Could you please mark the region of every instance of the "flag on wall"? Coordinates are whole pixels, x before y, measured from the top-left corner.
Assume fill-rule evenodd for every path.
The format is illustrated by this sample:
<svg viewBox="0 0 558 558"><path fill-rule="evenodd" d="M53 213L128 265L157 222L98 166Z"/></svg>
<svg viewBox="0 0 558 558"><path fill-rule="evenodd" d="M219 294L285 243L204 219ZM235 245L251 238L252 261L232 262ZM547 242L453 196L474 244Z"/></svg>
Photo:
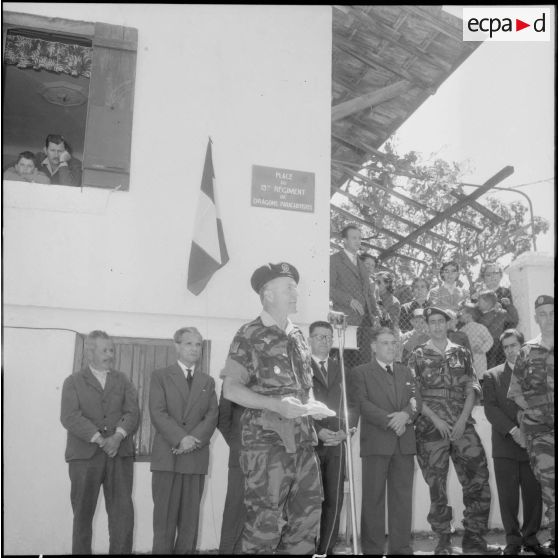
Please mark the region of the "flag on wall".
<svg viewBox="0 0 558 558"><path fill-rule="evenodd" d="M187 287L193 294L198 295L204 289L214 273L228 262L229 258L225 242L222 225L215 199L214 186L214 172L212 158L212 142L210 138L207 147L196 217L189 262L188 270Z"/></svg>

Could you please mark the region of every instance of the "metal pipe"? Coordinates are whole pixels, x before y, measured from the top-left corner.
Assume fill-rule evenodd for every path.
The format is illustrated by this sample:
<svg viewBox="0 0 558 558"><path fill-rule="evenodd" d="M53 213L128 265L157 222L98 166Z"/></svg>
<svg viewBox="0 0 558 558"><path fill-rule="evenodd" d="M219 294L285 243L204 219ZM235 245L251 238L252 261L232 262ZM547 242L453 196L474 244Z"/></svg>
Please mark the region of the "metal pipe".
<svg viewBox="0 0 558 558"><path fill-rule="evenodd" d="M356 519L356 505L353 470L352 453L351 435L349 423L349 418L347 396L346 376L344 362L345 324L335 324L334 326L338 334L339 353L342 385L343 416L345 425L347 461L347 468L349 483L349 490L351 517L352 539L352 553L355 555L359 554L358 545L358 537Z"/></svg>

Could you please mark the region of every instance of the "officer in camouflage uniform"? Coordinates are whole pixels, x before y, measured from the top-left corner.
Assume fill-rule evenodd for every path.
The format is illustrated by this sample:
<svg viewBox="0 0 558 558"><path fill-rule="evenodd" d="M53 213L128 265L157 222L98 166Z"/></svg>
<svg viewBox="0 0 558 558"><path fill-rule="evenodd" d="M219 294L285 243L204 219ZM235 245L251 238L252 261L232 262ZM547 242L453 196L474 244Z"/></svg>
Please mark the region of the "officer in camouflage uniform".
<svg viewBox="0 0 558 558"><path fill-rule="evenodd" d="M523 346L518 357L511 377L508 395L521 409L519 416L520 429L525 441L532 469L541 486L543 499L551 533L551 539L547 545L554 552L555 526L555 504L554 419L554 297L542 295L535 300L535 320L539 326L541 334Z"/></svg>
<svg viewBox="0 0 558 558"><path fill-rule="evenodd" d="M487 544L482 535L487 532L491 497L488 476L487 459L480 439L475 429L471 411L480 393L480 387L472 363L471 353L467 349L448 340L447 329L451 316L442 308L430 307L423 310L431 339L411 352L408 365L415 373L417 384L417 397L422 403L422 413L416 423L417 459L430 492L431 506L427 519L440 538L434 554L451 554L451 528L452 510L447 501L447 479L450 456L463 490L463 501L465 506L463 523L465 530L462 545L464 554L499 554L499 548Z"/></svg>
<svg viewBox="0 0 558 558"><path fill-rule="evenodd" d="M312 554L315 550L320 524L322 493L319 466L313 447L318 442L309 414L310 404L314 404L312 392L311 354L302 333L288 318L288 314L296 312L298 272L291 264L283 263L261 266L252 275L251 284L262 300L263 310L259 317L241 327L233 339L225 366L221 374L224 379L223 388L225 397L247 408L241 418L242 437L240 462L245 478L245 503L247 514L242 541L242 553L255 553ZM327 410L324 404L316 403L318 407ZM315 418L326 418L320 414Z"/></svg>

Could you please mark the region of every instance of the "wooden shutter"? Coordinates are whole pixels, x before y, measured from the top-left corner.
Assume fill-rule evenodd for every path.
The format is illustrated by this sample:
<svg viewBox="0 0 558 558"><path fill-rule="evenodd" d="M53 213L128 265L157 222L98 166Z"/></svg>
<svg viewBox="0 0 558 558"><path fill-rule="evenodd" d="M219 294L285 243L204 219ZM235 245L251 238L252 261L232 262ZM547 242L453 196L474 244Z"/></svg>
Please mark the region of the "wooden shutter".
<svg viewBox="0 0 558 558"><path fill-rule="evenodd" d="M112 337L115 348L114 368L124 373L132 381L138 392L140 415L139 427L134 436L135 456L137 461L149 461L154 434L154 429L150 421L149 406L149 392L151 375L154 370L166 367L176 362L176 351L172 340L143 338L117 337ZM84 348L85 335L77 333L76 337L73 372L76 372L83 369L86 364ZM201 371L209 375L210 363L211 341L204 339L202 348Z"/></svg>
<svg viewBox="0 0 558 558"><path fill-rule="evenodd" d="M120 186L122 190L129 190L134 91L137 53L137 29L96 22L93 44L92 68L89 93L89 99L84 149L82 185L106 188L115 188Z"/></svg>

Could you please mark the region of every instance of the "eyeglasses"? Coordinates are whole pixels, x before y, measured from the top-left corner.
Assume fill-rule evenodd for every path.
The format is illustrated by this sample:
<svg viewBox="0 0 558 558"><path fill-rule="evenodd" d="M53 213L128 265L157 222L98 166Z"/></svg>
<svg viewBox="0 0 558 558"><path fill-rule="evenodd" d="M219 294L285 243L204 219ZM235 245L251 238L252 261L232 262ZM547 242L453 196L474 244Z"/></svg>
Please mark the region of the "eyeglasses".
<svg viewBox="0 0 558 558"><path fill-rule="evenodd" d="M458 270L453 268L447 268L442 271L447 272L453 273L458 272Z"/></svg>
<svg viewBox="0 0 558 558"><path fill-rule="evenodd" d="M310 336L313 338L314 338L319 341L323 341L332 342L333 338L333 336L331 335L327 335L315 334Z"/></svg>

